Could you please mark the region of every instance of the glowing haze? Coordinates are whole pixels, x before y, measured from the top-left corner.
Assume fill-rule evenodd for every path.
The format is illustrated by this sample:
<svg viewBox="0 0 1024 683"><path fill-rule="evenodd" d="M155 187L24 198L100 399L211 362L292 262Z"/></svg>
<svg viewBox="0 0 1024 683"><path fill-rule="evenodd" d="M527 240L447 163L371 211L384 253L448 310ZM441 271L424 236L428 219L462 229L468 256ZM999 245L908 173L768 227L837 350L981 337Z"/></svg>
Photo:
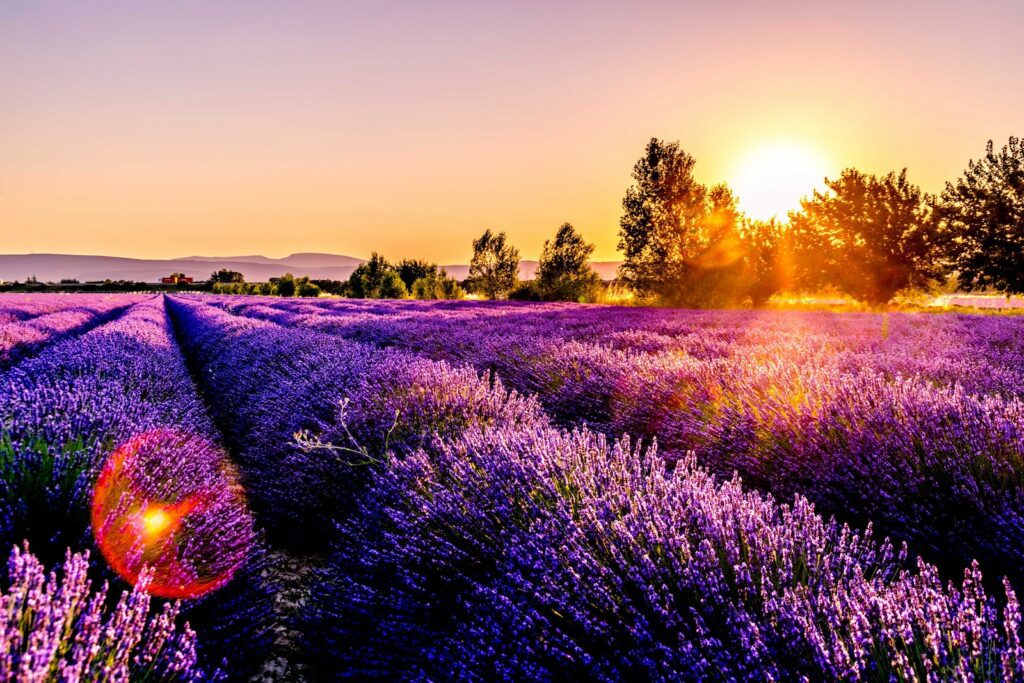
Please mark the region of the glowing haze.
<svg viewBox="0 0 1024 683"><path fill-rule="evenodd" d="M260 1L96 2L8 0L0 9L0 253L36 252L93 253L147 257L312 251L467 262L471 239L487 227L506 230L528 259L568 220L597 244L596 259L615 259L620 202L632 165L651 136L677 140L697 158L700 180L733 184L746 210L760 217L786 213L819 177L851 164L873 173L908 167L911 180L934 192L983 152L985 141L1021 133L1024 4L1018 1L930 0L845 3L813 2L424 2Z"/></svg>

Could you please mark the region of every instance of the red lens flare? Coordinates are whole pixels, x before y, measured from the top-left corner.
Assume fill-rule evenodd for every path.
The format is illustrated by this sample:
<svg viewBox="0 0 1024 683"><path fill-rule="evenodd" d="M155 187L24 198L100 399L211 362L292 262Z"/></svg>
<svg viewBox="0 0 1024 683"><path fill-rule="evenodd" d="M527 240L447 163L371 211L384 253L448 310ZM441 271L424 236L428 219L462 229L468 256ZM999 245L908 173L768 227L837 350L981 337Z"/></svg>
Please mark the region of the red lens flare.
<svg viewBox="0 0 1024 683"><path fill-rule="evenodd" d="M172 429L156 429L135 436L118 447L108 458L94 489L91 511L92 525L99 549L112 568L134 586L145 566L152 570L152 580L147 589L151 595L174 599L199 597L226 584L244 561L253 538L253 521L236 475L221 451L209 441L190 433Z"/></svg>

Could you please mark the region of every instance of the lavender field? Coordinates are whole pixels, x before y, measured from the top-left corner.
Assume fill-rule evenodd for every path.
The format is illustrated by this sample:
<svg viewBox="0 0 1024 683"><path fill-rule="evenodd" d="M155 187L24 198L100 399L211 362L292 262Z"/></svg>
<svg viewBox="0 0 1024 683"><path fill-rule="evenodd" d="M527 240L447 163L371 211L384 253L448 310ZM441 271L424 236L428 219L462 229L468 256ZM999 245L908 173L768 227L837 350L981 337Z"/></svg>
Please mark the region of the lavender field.
<svg viewBox="0 0 1024 683"><path fill-rule="evenodd" d="M1021 617L1015 590L1024 584L1024 317L957 314L707 311L507 302L314 300L186 295L8 295L0 297L0 540L9 565L0 575L0 679L7 680L770 680L1022 680Z"/></svg>

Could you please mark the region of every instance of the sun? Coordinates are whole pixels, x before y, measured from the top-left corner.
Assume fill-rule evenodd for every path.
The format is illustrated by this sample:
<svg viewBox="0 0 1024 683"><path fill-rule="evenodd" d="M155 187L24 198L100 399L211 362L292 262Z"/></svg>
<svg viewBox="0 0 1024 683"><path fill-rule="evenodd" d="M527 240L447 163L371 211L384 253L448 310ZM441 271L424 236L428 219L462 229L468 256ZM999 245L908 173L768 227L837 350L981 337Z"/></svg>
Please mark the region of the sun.
<svg viewBox="0 0 1024 683"><path fill-rule="evenodd" d="M828 172L828 165L821 155L807 145L789 141L775 141L756 148L738 163L729 183L737 195L740 208L753 219L768 220L774 217L784 219L789 211L800 208L800 198L810 195L814 189L821 187Z"/></svg>

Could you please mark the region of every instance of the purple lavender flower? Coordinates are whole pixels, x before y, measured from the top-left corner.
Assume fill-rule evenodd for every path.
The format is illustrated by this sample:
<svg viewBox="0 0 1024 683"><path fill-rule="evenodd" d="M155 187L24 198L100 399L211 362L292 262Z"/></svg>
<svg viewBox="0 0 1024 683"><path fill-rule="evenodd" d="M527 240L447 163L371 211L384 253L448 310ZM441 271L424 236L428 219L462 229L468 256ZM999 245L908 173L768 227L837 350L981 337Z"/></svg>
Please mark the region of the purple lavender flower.
<svg viewBox="0 0 1024 683"><path fill-rule="evenodd" d="M89 553L67 553L61 572L47 572L26 545L24 549L15 547L8 562L8 579L0 593L0 679L11 681L145 680L202 681L217 677L200 669L197 659L195 634L187 624L178 625L179 603L166 603L160 611L153 611L147 589L149 577L144 575L132 591L125 591L114 605L109 602L107 583L94 592L89 576Z"/></svg>

